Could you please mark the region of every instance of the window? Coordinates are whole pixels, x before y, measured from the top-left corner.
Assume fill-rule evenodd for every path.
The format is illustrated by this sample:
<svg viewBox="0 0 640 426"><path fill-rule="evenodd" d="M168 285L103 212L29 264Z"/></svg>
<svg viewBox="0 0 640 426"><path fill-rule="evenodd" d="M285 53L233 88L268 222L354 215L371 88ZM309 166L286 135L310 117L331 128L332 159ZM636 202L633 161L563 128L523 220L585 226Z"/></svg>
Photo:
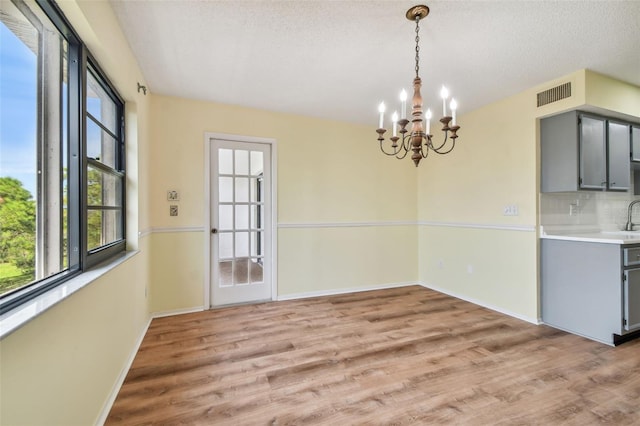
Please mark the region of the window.
<svg viewBox="0 0 640 426"><path fill-rule="evenodd" d="M125 183L123 102L54 4L48 0L11 0L0 2L0 138L0 312L4 312L125 249Z"/></svg>
<svg viewBox="0 0 640 426"><path fill-rule="evenodd" d="M94 264L107 257L114 251L122 251L124 242L124 197L125 175L124 170L123 105L102 78L94 65L90 61L86 73L86 107L85 118L86 140L86 192L87 196L86 211L86 248L88 252L88 263Z"/></svg>

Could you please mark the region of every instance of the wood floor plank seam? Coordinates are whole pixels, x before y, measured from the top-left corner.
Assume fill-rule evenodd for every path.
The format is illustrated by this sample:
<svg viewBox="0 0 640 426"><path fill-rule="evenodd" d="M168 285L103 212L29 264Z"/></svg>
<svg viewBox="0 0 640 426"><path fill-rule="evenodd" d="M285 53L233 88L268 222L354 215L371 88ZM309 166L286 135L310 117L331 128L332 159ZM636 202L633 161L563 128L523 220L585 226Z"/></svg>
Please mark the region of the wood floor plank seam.
<svg viewBox="0 0 640 426"><path fill-rule="evenodd" d="M231 307L153 320L108 417L106 425L174 424L213 425L398 425L433 424L584 425L595 424L640 425L640 339L614 348L541 325L534 325L419 286L400 288Z"/></svg>

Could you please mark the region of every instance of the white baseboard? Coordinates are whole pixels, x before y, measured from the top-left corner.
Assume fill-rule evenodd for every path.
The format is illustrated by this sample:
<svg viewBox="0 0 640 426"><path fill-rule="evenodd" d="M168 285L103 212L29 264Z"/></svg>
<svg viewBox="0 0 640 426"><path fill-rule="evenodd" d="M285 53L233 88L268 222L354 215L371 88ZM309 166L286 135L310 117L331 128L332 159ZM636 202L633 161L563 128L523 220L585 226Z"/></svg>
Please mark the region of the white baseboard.
<svg viewBox="0 0 640 426"><path fill-rule="evenodd" d="M437 286L431 285L423 282L417 283L426 288L431 289L450 296L463 300L488 309L495 311L499 313L519 319L536 325L541 325L542 323L541 318L533 318L526 316L498 307L497 307L467 296L458 294L449 290L441 288Z"/></svg>
<svg viewBox="0 0 640 426"><path fill-rule="evenodd" d="M301 299L314 297L335 295L360 292L392 288L396 288L417 285L443 293L448 295L474 304L500 313L512 317L537 325L543 324L541 319L536 319L529 317L494 306L485 303L481 301L434 286L419 281L411 282L390 283L372 286L325 290L290 294L278 296L277 300L280 301Z"/></svg>
<svg viewBox="0 0 640 426"><path fill-rule="evenodd" d="M199 312L205 311L204 307L200 306L201 307L188 308L166 311L152 313L152 319L184 314Z"/></svg>
<svg viewBox="0 0 640 426"><path fill-rule="evenodd" d="M384 289L395 288L417 285L422 285L416 281L410 281L412 282L389 283L377 285L361 287L356 287L340 289L333 289L299 293L281 295L277 297L278 301L292 300L324 296L329 296L342 294L368 291Z"/></svg>
<svg viewBox="0 0 640 426"><path fill-rule="evenodd" d="M109 396L104 405L96 422L96 425L104 425L106 420L124 381L130 369L153 318L149 318L147 323L138 337L131 351L127 360L114 384Z"/></svg>
<svg viewBox="0 0 640 426"><path fill-rule="evenodd" d="M105 422L128 373L151 323L152 319L169 316L203 311L202 307L185 309L153 313L152 314L135 343L128 358L117 379L110 393L109 397L106 401L96 422L96 425L103 425Z"/></svg>

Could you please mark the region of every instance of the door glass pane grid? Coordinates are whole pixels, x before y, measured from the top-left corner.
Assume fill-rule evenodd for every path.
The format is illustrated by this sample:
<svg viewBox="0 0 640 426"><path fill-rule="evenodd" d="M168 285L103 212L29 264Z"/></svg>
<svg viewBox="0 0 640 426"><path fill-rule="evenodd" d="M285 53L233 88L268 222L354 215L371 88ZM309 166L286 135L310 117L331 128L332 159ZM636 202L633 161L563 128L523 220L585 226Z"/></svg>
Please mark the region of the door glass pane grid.
<svg viewBox="0 0 640 426"><path fill-rule="evenodd" d="M251 151L250 156L250 164L251 176L261 176L263 173L263 153L259 151Z"/></svg>
<svg viewBox="0 0 640 426"><path fill-rule="evenodd" d="M258 163L254 153L246 150L237 150L218 148L218 176L253 177L261 176L262 172L262 167L260 163ZM259 173L254 173L253 170L259 170ZM263 159L260 156L260 161Z"/></svg>
<svg viewBox="0 0 640 426"><path fill-rule="evenodd" d="M234 202L249 202L249 179L245 177L235 177L234 179L235 189L234 193L235 197Z"/></svg>
<svg viewBox="0 0 640 426"><path fill-rule="evenodd" d="M262 281L261 274L256 274L254 264L262 264L261 260L255 258L251 260L248 256L248 233L244 232L232 232L220 233L220 251L219 274L219 281L221 286L229 286L245 284L252 282L256 282L256 278L250 281L251 277L259 277Z"/></svg>
<svg viewBox="0 0 640 426"><path fill-rule="evenodd" d="M219 204L218 219L218 228L222 231L228 230L232 230L234 226L233 225L233 205L227 204Z"/></svg>
<svg viewBox="0 0 640 426"><path fill-rule="evenodd" d="M234 150L234 174L238 175L249 176L249 155L248 151L244 150Z"/></svg>
<svg viewBox="0 0 640 426"><path fill-rule="evenodd" d="M250 229L253 230L260 231L264 230L264 207L263 203L252 203L250 210Z"/></svg>
<svg viewBox="0 0 640 426"><path fill-rule="evenodd" d="M219 271L218 282L220 287L229 287L233 285L233 260L219 260Z"/></svg>
<svg viewBox="0 0 640 426"><path fill-rule="evenodd" d="M233 175L233 150L229 149L222 149L222 148L218 150L218 171L219 175Z"/></svg>
<svg viewBox="0 0 640 426"><path fill-rule="evenodd" d="M221 287L231 287L237 285L245 285L264 282L263 263L263 258L250 257L231 260L221 260L219 263L219 282Z"/></svg>
<svg viewBox="0 0 640 426"><path fill-rule="evenodd" d="M235 214L235 230L241 230L245 231L249 229L249 205L238 204L234 206Z"/></svg>
<svg viewBox="0 0 640 426"><path fill-rule="evenodd" d="M228 232L220 232L218 240L219 240L219 245L218 250L220 260L233 260L234 244L234 238L233 231Z"/></svg>
<svg viewBox="0 0 640 426"><path fill-rule="evenodd" d="M264 169L263 164L263 153L259 151L250 151L238 149L229 149L219 148L218 153L218 172L219 176L232 176L253 177L255 178L262 177Z"/></svg>
<svg viewBox="0 0 640 426"><path fill-rule="evenodd" d="M219 284L223 287L263 282L264 236L263 220L264 216L263 163L263 153L259 151L251 151L239 149L226 149L220 148L218 152L219 200L219 258Z"/></svg>

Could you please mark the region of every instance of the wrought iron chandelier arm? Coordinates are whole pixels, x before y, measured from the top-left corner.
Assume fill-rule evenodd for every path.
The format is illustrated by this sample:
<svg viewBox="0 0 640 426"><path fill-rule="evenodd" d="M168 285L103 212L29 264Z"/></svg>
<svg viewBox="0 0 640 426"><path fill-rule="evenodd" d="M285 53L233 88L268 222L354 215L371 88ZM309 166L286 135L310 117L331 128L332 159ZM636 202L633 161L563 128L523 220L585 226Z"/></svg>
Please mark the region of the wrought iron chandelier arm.
<svg viewBox="0 0 640 426"><path fill-rule="evenodd" d="M396 156L400 150L399 149L392 151L394 152L389 152L385 151L383 143L383 141L380 141L380 148L383 154L387 155L388 156Z"/></svg>
<svg viewBox="0 0 640 426"><path fill-rule="evenodd" d="M397 154L396 157L398 159L404 159L407 155L410 150L409 148L410 140L410 136L403 135L401 145L401 149L399 149Z"/></svg>
<svg viewBox="0 0 640 426"><path fill-rule="evenodd" d="M429 150L432 149L432 144L430 135L426 135L425 137L425 141L424 145L421 150L421 154L423 159L427 158L429 153ZM426 149L423 147L426 146Z"/></svg>
<svg viewBox="0 0 640 426"><path fill-rule="evenodd" d="M451 146L448 150L444 151L440 151L440 150L444 145L445 144L441 145L438 149L431 149L437 154L442 155L450 153L455 147L455 139L452 139Z"/></svg>
<svg viewBox="0 0 640 426"><path fill-rule="evenodd" d="M433 141L431 138L429 141L429 148L437 152L441 150L447 143L449 139L448 136L448 132L446 131L444 131L444 139L442 143L437 147L434 146Z"/></svg>
<svg viewBox="0 0 640 426"><path fill-rule="evenodd" d="M450 126L451 121L451 117L446 116L448 117L444 117L440 120L443 124L444 139L442 143L437 147L434 146L431 140L430 148L438 154L444 155L452 151L455 146L455 142L458 137L456 133L460 127L454 124ZM443 150L449 140L451 140L451 146L449 149Z"/></svg>

